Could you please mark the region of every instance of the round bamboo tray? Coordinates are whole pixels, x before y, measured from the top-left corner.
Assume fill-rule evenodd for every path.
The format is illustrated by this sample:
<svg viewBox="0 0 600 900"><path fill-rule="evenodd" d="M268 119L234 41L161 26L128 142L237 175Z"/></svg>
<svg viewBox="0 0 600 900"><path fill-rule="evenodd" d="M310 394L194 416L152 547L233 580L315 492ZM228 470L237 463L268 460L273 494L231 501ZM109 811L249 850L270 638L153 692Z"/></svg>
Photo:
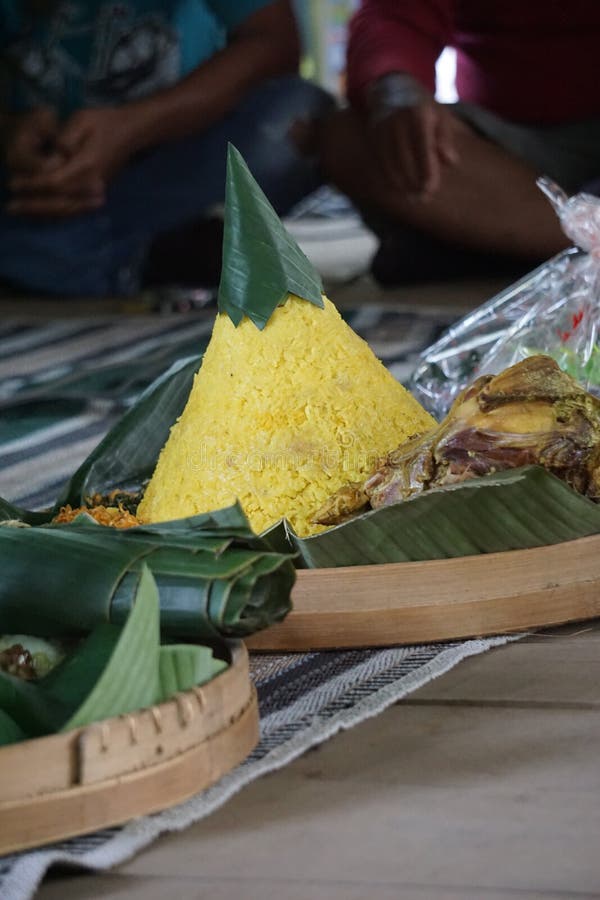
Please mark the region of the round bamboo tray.
<svg viewBox="0 0 600 900"><path fill-rule="evenodd" d="M600 534L576 540L538 548L439 560L321 569L300 570L292 593L293 609L283 622L253 636L247 643L251 650L284 651L422 643L514 632L600 617Z"/></svg>
<svg viewBox="0 0 600 900"><path fill-rule="evenodd" d="M65 733L14 744L0 749L0 855L87 833L174 805L211 785L245 758L258 742L258 711L256 693L250 680L247 651L242 643L231 644L232 660L230 667L206 685L181 694L160 705Z"/></svg>

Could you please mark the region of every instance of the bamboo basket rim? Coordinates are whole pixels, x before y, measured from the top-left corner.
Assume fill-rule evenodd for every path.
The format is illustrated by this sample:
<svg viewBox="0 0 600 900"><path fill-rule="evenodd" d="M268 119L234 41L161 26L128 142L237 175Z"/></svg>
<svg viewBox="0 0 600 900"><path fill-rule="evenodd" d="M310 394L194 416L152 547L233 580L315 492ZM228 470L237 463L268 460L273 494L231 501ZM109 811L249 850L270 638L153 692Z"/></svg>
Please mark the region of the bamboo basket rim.
<svg viewBox="0 0 600 900"><path fill-rule="evenodd" d="M502 634L600 617L600 533L590 536L534 548L440 559L326 568L299 569L292 593L292 610L283 621L249 638L246 643L251 651L289 652L352 647L367 647L417 644Z"/></svg>
<svg viewBox="0 0 600 900"><path fill-rule="evenodd" d="M161 704L66 732L28 740L0 748L0 855L10 853L122 823L130 819L169 807L210 786L247 756L258 741L258 708L256 692L250 679L248 653L243 642L228 642L231 660L229 667L204 685L178 694Z"/></svg>

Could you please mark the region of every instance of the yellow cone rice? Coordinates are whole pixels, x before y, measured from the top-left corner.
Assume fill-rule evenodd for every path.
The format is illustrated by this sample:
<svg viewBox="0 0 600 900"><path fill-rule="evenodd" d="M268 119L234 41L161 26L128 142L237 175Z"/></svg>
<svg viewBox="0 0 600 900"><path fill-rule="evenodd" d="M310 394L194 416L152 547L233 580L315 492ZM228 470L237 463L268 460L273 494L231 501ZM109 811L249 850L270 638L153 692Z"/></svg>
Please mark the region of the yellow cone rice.
<svg viewBox="0 0 600 900"><path fill-rule="evenodd" d="M207 351L182 415L172 429L137 514L142 522L164 521L218 509L239 500L254 530L259 533L285 517L301 537L324 529L310 522L314 513L330 495L345 483L364 479L377 459L407 438L434 426L435 422L383 366L364 341L345 324L333 304L324 297L324 310L293 296L274 313L262 332L247 318L236 328L226 314L218 315Z"/></svg>

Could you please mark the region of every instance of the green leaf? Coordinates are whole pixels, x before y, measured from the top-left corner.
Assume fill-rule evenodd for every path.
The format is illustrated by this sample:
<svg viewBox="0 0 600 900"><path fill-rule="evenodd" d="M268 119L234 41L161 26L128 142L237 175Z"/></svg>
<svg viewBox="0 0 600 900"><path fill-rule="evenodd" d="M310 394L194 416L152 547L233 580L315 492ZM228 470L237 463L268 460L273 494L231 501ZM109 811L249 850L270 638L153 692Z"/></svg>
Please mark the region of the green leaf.
<svg viewBox="0 0 600 900"><path fill-rule="evenodd" d="M249 317L259 329L263 329L275 309L286 301L290 293L323 308L321 278L295 241L285 230L277 214L254 179L238 150L230 144L228 150L222 273L218 296L218 305L220 313L227 313L237 327L244 316Z"/></svg>
<svg viewBox="0 0 600 900"><path fill-rule="evenodd" d="M57 729L60 725L68 711L62 703L54 698L47 697L40 691L40 682L26 681L0 670L0 712L12 719L25 735L32 737L46 734Z"/></svg>
<svg viewBox="0 0 600 900"><path fill-rule="evenodd" d="M19 528L0 526L0 565L2 572L0 583L0 620L4 632L11 633L26 633L47 637L69 633L81 634L89 631L97 624L109 621L110 603L114 592L125 573L148 549L146 545L126 543L108 529L94 524L94 528L59 527Z"/></svg>
<svg viewBox="0 0 600 900"><path fill-rule="evenodd" d="M228 551L213 561L215 574L211 577L207 568L208 562L205 557L198 559L198 554L182 556L168 550L144 556L145 563L152 569L159 590L161 614L161 632L167 636L198 640L213 640L219 637L243 637L282 619L290 609L290 595L296 572L290 558L266 551ZM134 575L130 572L119 586L115 594L111 610L111 621L121 622L128 612Z"/></svg>
<svg viewBox="0 0 600 900"><path fill-rule="evenodd" d="M179 360L149 386L134 404L110 430L81 465L63 488L53 508L42 512L32 512L19 508L0 498L0 521L14 520L36 525L49 522L62 506L69 504L73 507L83 506L86 497L118 487L137 487L152 474L161 450L167 440L171 427L185 407L195 375L202 363L201 355Z"/></svg>
<svg viewBox="0 0 600 900"><path fill-rule="evenodd" d="M18 726L16 722L0 708L0 746L11 744L24 740L27 736L23 730Z"/></svg>
<svg viewBox="0 0 600 900"><path fill-rule="evenodd" d="M293 583L289 579L289 572L277 565L277 554L266 554L256 560L252 568L240 574L235 580L212 583L208 603L209 619L215 626L219 634L233 636L241 634L251 634L264 627L264 610L269 608L273 621L280 621L287 613L288 597Z"/></svg>
<svg viewBox="0 0 600 900"><path fill-rule="evenodd" d="M305 566L314 568L436 559L543 546L600 532L600 506L572 490L562 481L540 467L530 466L470 480L454 486L428 491L404 502L371 511L318 535L302 539L291 533L290 537Z"/></svg>
<svg viewBox="0 0 600 900"><path fill-rule="evenodd" d="M59 702L65 709L65 714L60 725L84 703L106 668L119 641L122 629L114 625L102 623L95 628L66 658L38 684L45 696Z"/></svg>
<svg viewBox="0 0 600 900"><path fill-rule="evenodd" d="M143 565L153 572L159 590L162 632L167 636L190 639L244 636L279 620L289 611L291 587L296 577L290 554L276 553L251 531L238 505L224 510L173 523L122 530L106 528L84 517L68 525L33 528L0 527L0 563L4 575L0 580L0 620L5 631L46 636L87 633L100 623L125 624L132 606ZM231 582L231 589L215 614L208 600L213 584Z"/></svg>
<svg viewBox="0 0 600 900"><path fill-rule="evenodd" d="M178 692L188 690L195 686L199 686L207 682L227 668L227 663L214 657L211 647L195 645L168 645L160 648L159 663L159 702L164 701Z"/></svg>
<svg viewBox="0 0 600 900"><path fill-rule="evenodd" d="M133 711L154 704L159 696L159 611L158 594L154 580L148 569L143 568L133 608L112 649L109 660L90 693L61 729L65 731L113 716ZM53 691L57 695L56 683ZM66 691L72 689L65 685Z"/></svg>
<svg viewBox="0 0 600 900"><path fill-rule="evenodd" d="M77 470L63 490L54 507L55 511L67 503L77 507L85 502L85 497L116 487L124 487L130 484L137 485L152 474L160 452L168 437L171 427L183 410L189 396L194 376L201 364L201 357L193 357L179 361L148 387L136 403L116 424Z"/></svg>
<svg viewBox="0 0 600 900"><path fill-rule="evenodd" d="M240 504L236 502L231 506L185 518L141 526L135 533L142 532L165 535L170 540L175 540L176 536L181 535L187 536L192 532L197 533L201 532L203 537L214 536L221 536L238 537L250 540L255 537ZM262 541L257 540L262 546Z"/></svg>
<svg viewBox="0 0 600 900"><path fill-rule="evenodd" d="M0 499L0 523L7 522L20 522L31 525L43 524L50 518L50 514L43 512L31 512L16 506L1 498Z"/></svg>
<svg viewBox="0 0 600 900"><path fill-rule="evenodd" d="M29 682L0 671L0 745L57 731L65 731L107 718L144 708L166 699L174 693L205 683L227 667L227 663L214 657L211 648L188 645L160 647L158 590L149 569L143 566L138 582L134 603L123 628L103 622L40 682Z"/></svg>

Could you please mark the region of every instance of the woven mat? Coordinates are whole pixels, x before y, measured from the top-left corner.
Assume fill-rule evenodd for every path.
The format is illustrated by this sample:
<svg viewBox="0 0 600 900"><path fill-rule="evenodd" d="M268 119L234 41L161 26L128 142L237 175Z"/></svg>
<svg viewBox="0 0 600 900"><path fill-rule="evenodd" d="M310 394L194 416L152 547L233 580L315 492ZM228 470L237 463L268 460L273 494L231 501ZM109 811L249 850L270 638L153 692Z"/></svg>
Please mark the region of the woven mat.
<svg viewBox="0 0 600 900"><path fill-rule="evenodd" d="M0 495L30 509L51 504L63 483L144 387L176 358L201 352L211 331L214 312L190 316L158 317L145 316L61 319L40 323L6 319L0 326ZM439 645L278 655L253 655L250 668L258 690L261 719L261 741L251 756L212 788L169 810L133 821L127 825L29 852L0 858L0 897L4 900L29 900L50 866L60 861L102 871L126 860L165 832L180 830L214 811L245 785L265 773L281 767L339 731L354 726L452 668L463 659L506 642L506 637ZM353 328L364 337L399 380L407 379L419 351L437 338L453 317L440 319L439 311L415 313L371 306L343 313Z"/></svg>

